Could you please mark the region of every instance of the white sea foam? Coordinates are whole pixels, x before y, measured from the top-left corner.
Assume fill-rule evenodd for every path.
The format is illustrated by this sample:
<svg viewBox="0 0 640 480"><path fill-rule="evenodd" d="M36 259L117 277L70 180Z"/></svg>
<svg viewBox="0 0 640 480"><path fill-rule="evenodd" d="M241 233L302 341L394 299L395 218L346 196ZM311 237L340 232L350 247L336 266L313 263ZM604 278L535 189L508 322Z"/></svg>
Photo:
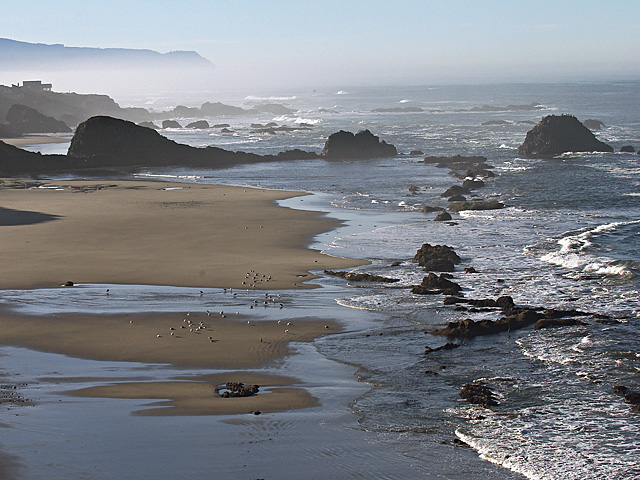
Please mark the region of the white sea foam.
<svg viewBox="0 0 640 480"><path fill-rule="evenodd" d="M398 102L402 104L411 102L411 100L407 99L403 99Z"/></svg>
<svg viewBox="0 0 640 480"><path fill-rule="evenodd" d="M299 117L294 118L283 115L274 118L273 121L278 122L292 122L296 124L302 124L317 125L322 123L324 121L321 119L314 119Z"/></svg>
<svg viewBox="0 0 640 480"><path fill-rule="evenodd" d="M199 179L204 177L196 175L182 175L162 174L140 173L134 173L134 177L149 178L168 178L185 179L192 180Z"/></svg>
<svg viewBox="0 0 640 480"><path fill-rule="evenodd" d="M290 96L267 96L269 97L259 96L249 95L244 98L244 100L251 101L288 101L297 99L296 95Z"/></svg>
<svg viewBox="0 0 640 480"><path fill-rule="evenodd" d="M347 95L348 93L347 91L341 90L335 93L338 95Z"/></svg>

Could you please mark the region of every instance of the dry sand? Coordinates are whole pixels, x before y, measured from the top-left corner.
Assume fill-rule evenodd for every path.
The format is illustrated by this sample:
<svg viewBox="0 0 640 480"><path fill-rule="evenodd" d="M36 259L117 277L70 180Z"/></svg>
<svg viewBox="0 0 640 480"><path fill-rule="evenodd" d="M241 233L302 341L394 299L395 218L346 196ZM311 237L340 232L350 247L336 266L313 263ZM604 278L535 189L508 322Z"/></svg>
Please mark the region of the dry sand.
<svg viewBox="0 0 640 480"><path fill-rule="evenodd" d="M309 288L300 282L313 278L308 270L357 266L361 262L332 257L307 248L313 236L336 227L338 222L316 213L279 207L273 202L302 193L207 185L124 181L98 183L85 181L46 182L38 188L24 188L27 183L7 180L0 185L0 255L2 259L1 289L52 287L69 280L78 283L136 284L267 289ZM223 318L196 311L190 314L158 313L123 315L66 315L26 316L0 310L0 343L95 360L167 363L186 368L244 369L264 367L289 353L288 342L305 342L340 328L325 321L300 321L288 326L274 321L255 322L248 318ZM252 410L273 411L312 406L317 403L304 389L284 386L295 384L296 379L268 378L245 373L226 380L277 386L273 391L248 398L221 399L211 392L219 378L191 382L131 383L98 387L79 393L84 395L129 398L168 399L170 408L151 411L167 414L245 413Z"/></svg>
<svg viewBox="0 0 640 480"><path fill-rule="evenodd" d="M329 256L307 248L313 236L336 227L338 222L316 213L277 207L274 201L295 196L302 193L207 185L122 181L102 184L81 181L45 183L41 188L21 189L8 186L14 182L8 181L0 189L0 256L3 262L0 289L50 287L66 282L165 285L202 287L262 288L275 289L301 287L301 282L313 277L306 272L311 269L344 268L363 263ZM245 277L251 269L260 276L255 282Z"/></svg>
<svg viewBox="0 0 640 480"><path fill-rule="evenodd" d="M64 138L51 136L41 135L28 135L23 137L13 138L4 138L0 139L4 143L18 147L23 147L27 146L48 144L61 143L67 143L71 140L68 138Z"/></svg>

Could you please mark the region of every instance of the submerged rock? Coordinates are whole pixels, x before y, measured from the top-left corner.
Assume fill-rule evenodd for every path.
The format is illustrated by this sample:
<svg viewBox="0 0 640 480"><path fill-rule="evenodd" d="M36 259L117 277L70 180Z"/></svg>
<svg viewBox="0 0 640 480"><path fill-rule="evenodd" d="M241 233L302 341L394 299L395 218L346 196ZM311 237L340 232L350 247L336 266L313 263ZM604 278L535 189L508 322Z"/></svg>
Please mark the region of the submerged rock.
<svg viewBox="0 0 640 480"><path fill-rule="evenodd" d="M438 222L444 221L448 221L452 220L452 216L447 212L443 210L443 211L438 214L434 219L434 221L440 221Z"/></svg>
<svg viewBox="0 0 640 480"><path fill-rule="evenodd" d="M605 127L605 125L602 121L593 119L587 119L582 122L585 127L591 130L599 130Z"/></svg>
<svg viewBox="0 0 640 480"><path fill-rule="evenodd" d="M454 212L457 212L469 210L475 211L490 210L501 209L505 207L504 204L496 200L492 200L487 202L480 201L470 202L466 201L462 202L455 202L449 205L449 209Z"/></svg>
<svg viewBox="0 0 640 480"><path fill-rule="evenodd" d="M470 383L464 385L459 395L468 402L480 405L486 407L493 406L497 406L498 402L494 398L493 392L484 384L468 384Z"/></svg>
<svg viewBox="0 0 640 480"><path fill-rule="evenodd" d="M613 152L613 148L597 139L589 129L579 122L575 116L567 115L555 116L551 115L545 117L527 133L524 143L518 149L518 154L533 157L541 157L557 155L568 152Z"/></svg>
<svg viewBox="0 0 640 480"><path fill-rule="evenodd" d="M330 135L326 142L321 155L326 158L331 159L355 159L385 157L393 157L397 156L397 149L392 145L380 140L368 130L363 130L354 135L353 133L342 130Z"/></svg>

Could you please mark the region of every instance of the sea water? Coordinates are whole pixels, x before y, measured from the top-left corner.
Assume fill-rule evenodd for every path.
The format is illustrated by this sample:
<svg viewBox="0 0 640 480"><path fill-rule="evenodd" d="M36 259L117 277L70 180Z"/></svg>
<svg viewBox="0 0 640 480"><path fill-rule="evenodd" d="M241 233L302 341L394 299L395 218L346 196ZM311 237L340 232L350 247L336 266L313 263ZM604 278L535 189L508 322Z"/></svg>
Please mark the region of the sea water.
<svg viewBox="0 0 640 480"><path fill-rule="evenodd" d="M623 144L640 148L640 120L637 115L640 82L607 83L359 88L229 96L225 102L246 106L275 100L295 110L293 114L207 119L210 124L229 123L233 133L222 133L220 129L161 131L167 137L182 143L270 154L295 147L320 152L328 135L342 129L354 132L366 128L398 148L399 157L369 160L326 161L319 159L245 165L224 169L156 169L139 172L135 178L238 185L317 192L315 196L294 198L281 202L283 206L324 211L345 221L345 226L315 239L315 246L330 254L369 260L371 265L357 269L401 280L391 286L347 284L341 278L323 278L315 300L347 327L346 333L324 337L315 344L324 357L355 366L358 379L371 386L351 404L361 428L420 466L415 472L429 471L429 456L435 445L451 444L456 437L472 447L481 458L531 479L640 478L640 452L637 446L640 414L611 390L615 384L639 390L640 247L640 156L618 152ZM423 355L426 346L438 347L448 340L424 332L462 318L497 319L499 313L461 313L443 305L441 296L414 296L409 290L426 274L410 259L423 243L452 245L463 260L454 277L468 299L510 295L520 305L575 309L606 315L608 319L585 317L585 325L535 331L531 328L464 341L460 348ZM446 171L423 163L424 154L409 154L417 149L428 155L485 155L497 175L474 193L506 204L506 209L454 214L454 224L433 222L433 214L421 213L423 205L447 206L440 194L450 186L461 183ZM601 120L606 126L596 136L614 147L616 153L570 153L550 159L527 159L516 153L528 130L545 115L564 113ZM483 381L495 392L500 405L489 409L467 404L458 395L463 384L476 381ZM256 132L251 123L272 123L305 129L272 135ZM537 102L539 109L488 111L473 107L526 105ZM419 107L421 112L377 113L374 108ZM487 473L469 466L468 478L480 478ZM171 97L154 100L158 109L171 106ZM204 95L192 99L193 106L215 100ZM478 273L462 274L463 266L473 266Z"/></svg>

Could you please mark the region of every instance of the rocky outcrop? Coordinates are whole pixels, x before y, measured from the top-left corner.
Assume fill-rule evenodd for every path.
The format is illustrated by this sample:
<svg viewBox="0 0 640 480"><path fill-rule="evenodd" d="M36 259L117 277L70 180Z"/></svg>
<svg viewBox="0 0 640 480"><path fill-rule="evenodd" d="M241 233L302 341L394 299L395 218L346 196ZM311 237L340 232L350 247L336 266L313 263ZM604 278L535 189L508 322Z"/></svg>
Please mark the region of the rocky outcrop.
<svg viewBox="0 0 640 480"><path fill-rule="evenodd" d="M36 110L27 106L18 104L15 104L10 107L6 117L6 126L16 135L39 133L65 133L72 131L64 122L42 114Z"/></svg>
<svg viewBox="0 0 640 480"><path fill-rule="evenodd" d="M585 127L591 130L600 130L605 127L605 125L602 121L593 119L587 119L582 122Z"/></svg>
<svg viewBox="0 0 640 480"><path fill-rule="evenodd" d="M340 271L324 270L324 274L340 277L348 281L357 282L366 282L389 283L394 283L400 281L397 279L366 273Z"/></svg>
<svg viewBox="0 0 640 480"><path fill-rule="evenodd" d="M518 149L518 154L533 157L544 157L557 155L568 152L613 152L613 148L597 139L589 129L579 122L576 117L569 115L556 116L552 115L545 117L527 133L524 143Z"/></svg>
<svg viewBox="0 0 640 480"><path fill-rule="evenodd" d="M386 157L393 157L397 155L397 151L394 146L382 141L368 130L363 130L354 135L353 133L342 130L338 132L330 135L326 142L321 155L328 159L356 159Z"/></svg>
<svg viewBox="0 0 640 480"><path fill-rule="evenodd" d="M424 277L420 285L417 285L412 288L411 293L422 295L442 294L449 295L455 295L463 289L459 285L448 279L452 276L445 274L438 276L434 273L430 273Z"/></svg>
<svg viewBox="0 0 640 480"><path fill-rule="evenodd" d="M452 272L456 266L461 260L452 247L445 245L431 245L425 242L417 252L413 259L414 262L416 262L427 271L448 272Z"/></svg>
<svg viewBox="0 0 640 480"><path fill-rule="evenodd" d="M162 123L162 129L173 128L182 128L182 127L177 121L173 120L164 120Z"/></svg>
<svg viewBox="0 0 640 480"><path fill-rule="evenodd" d="M156 130L160 129L159 128L156 124L150 121L144 121L146 122L142 122L138 123L139 126L149 128Z"/></svg>
<svg viewBox="0 0 640 480"><path fill-rule="evenodd" d="M209 127L209 123L205 120L200 120L198 121L192 122L186 125L186 128L197 129L208 129Z"/></svg>
<svg viewBox="0 0 640 480"><path fill-rule="evenodd" d="M511 297L500 297L495 304L499 304L504 316L496 320L486 320L474 321L470 319L447 323L445 327L432 330L428 333L436 335L442 335L452 338L472 338L478 336L488 335L517 330L532 325L538 324L537 329L553 326L576 325L585 324L574 317L592 316L591 313L574 310L544 309L525 307L514 307ZM454 300L446 299L445 303L449 304L456 303L467 303L471 304L493 306L490 302L486 303L483 299L477 302L456 298Z"/></svg>
<svg viewBox="0 0 640 480"><path fill-rule="evenodd" d="M635 149L633 146L629 145L625 145L620 148L620 152L633 153L635 153Z"/></svg>
<svg viewBox="0 0 640 480"><path fill-rule="evenodd" d="M451 350L459 347L461 345L459 344L449 342L445 344L438 347L433 348L427 346L425 349L424 354L428 354L434 352L445 350Z"/></svg>
<svg viewBox="0 0 640 480"><path fill-rule="evenodd" d="M69 163L67 157L62 155L42 155L38 153L29 152L0 141L0 177L4 176L7 177L26 174L30 175L35 172L42 173L46 173L66 168Z"/></svg>

